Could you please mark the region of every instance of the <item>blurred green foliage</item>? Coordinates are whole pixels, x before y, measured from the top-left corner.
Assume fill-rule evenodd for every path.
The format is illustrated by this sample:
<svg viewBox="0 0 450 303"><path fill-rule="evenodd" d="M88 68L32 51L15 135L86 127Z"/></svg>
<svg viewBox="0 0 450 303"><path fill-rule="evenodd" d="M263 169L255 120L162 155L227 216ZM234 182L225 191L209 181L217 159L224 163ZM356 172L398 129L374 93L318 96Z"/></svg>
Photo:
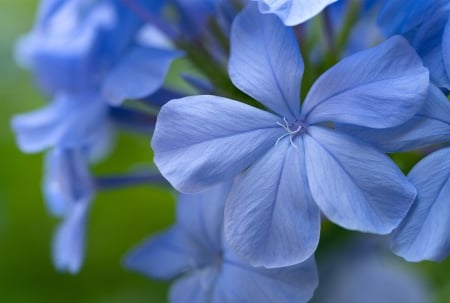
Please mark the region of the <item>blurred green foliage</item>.
<svg viewBox="0 0 450 303"><path fill-rule="evenodd" d="M141 302L166 302L167 284L150 280L125 270L121 267L121 260L126 252L150 234L169 226L174 219L174 194L159 188L147 186L101 193L97 196L92 209L88 231L88 240L86 262L80 274L73 276L56 272L51 264L50 245L53 232L58 223L47 213L40 190L42 170L42 155L24 155L16 147L9 123L12 115L38 108L46 102L45 98L34 85L30 74L16 66L13 59L13 47L15 39L30 29L38 0L0 0L0 98L1 102L0 121L0 153L1 157L0 182L0 302L47 302L94 302L98 303ZM152 160L148 137L120 134L115 151L110 157L95 168L97 172L119 173L131 168L137 163L151 164ZM427 280L440 303L450 303L450 259L440 264L428 262L411 266ZM330 224L325 224L318 255L319 259L341 242L357 234L342 230ZM417 154L404 154L393 157L406 172L418 159Z"/></svg>

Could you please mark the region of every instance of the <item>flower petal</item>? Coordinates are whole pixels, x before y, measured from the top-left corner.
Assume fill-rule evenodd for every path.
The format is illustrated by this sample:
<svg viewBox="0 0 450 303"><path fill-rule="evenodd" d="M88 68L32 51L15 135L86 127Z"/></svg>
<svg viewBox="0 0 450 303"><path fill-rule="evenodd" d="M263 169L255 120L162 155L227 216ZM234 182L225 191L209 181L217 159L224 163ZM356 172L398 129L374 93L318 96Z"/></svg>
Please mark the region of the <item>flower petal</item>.
<svg viewBox="0 0 450 303"><path fill-rule="evenodd" d="M397 227L406 214L416 195L415 189L392 161L385 155L373 148L340 133L319 127L310 127L308 131L310 135L305 137L306 168L312 196L325 215L332 221L345 228L380 234L387 234Z"/></svg>
<svg viewBox="0 0 450 303"><path fill-rule="evenodd" d="M397 126L407 121L420 109L426 97L429 83L427 69L423 67L421 60L405 39L398 36L390 39L376 47L353 55L344 59L321 76L313 85L306 98L302 112L302 116L311 124L329 121L352 124L374 128L384 128Z"/></svg>
<svg viewBox="0 0 450 303"><path fill-rule="evenodd" d="M231 182L225 182L198 193L189 195L185 194L181 194L178 199L177 216L177 221L180 227L188 234L191 239L195 239L196 243L203 245L205 249L211 251L211 253L222 251L222 237L223 229L224 207L225 202L231 187Z"/></svg>
<svg viewBox="0 0 450 303"><path fill-rule="evenodd" d="M425 158L414 167L408 176L411 181L416 187L418 191L418 196L410 211L398 229L394 231L392 241L392 247L394 252L409 261L415 262L425 260L443 261L450 253L450 206L449 202L450 192L450 148L446 148L438 151Z"/></svg>
<svg viewBox="0 0 450 303"><path fill-rule="evenodd" d="M265 16L260 14L254 5L248 5L236 18L233 24L231 35L231 53L229 65L229 74L234 85L275 112L289 119L295 118L299 114L300 98L300 85L304 67L297 41L293 30L286 27L274 16L269 15Z"/></svg>
<svg viewBox="0 0 450 303"><path fill-rule="evenodd" d="M201 270L198 270L180 279L171 287L169 296L170 302L177 303L208 303L225 302L221 300L214 300L216 280L219 273L218 268L212 267L208 267Z"/></svg>
<svg viewBox="0 0 450 303"><path fill-rule="evenodd" d="M296 147L287 139L283 140L249 168L235 183L225 206L225 236L229 244L239 256L248 261L252 266L279 267L296 264L310 257L314 252L318 244L320 227L320 212L310 196L306 178L303 140L299 138L295 141Z"/></svg>
<svg viewBox="0 0 450 303"><path fill-rule="evenodd" d="M67 271L73 274L77 273L80 269L84 259L85 249L85 233L87 216L90 205L90 200L85 200L83 201L77 201L64 221L59 227L54 237L53 244L53 260L57 269L61 271Z"/></svg>
<svg viewBox="0 0 450 303"><path fill-rule="evenodd" d="M318 284L318 276L315 262L313 257L304 262L297 265L279 268L268 269L261 267L258 268L250 266L238 258L228 249L223 265L220 278L217 284L217 288L223 290L228 299L222 302L231 303L235 302L282 303L287 303L291 302L302 303L308 302L312 295Z"/></svg>
<svg viewBox="0 0 450 303"><path fill-rule="evenodd" d="M196 268L197 265L203 264L205 260L209 260L207 257L207 252L203 252L202 247L197 245L196 242L189 238L183 230L176 226L165 232L150 238L127 254L124 263L127 268L153 278L162 279L172 279L183 273Z"/></svg>
<svg viewBox="0 0 450 303"><path fill-rule="evenodd" d="M271 13L275 14L283 21L285 25L290 26L296 25L304 22L313 17L319 13L328 5L338 0L316 0L312 1L304 0L280 0L276 1L270 0L252 0L259 2L259 8L262 13Z"/></svg>
<svg viewBox="0 0 450 303"><path fill-rule="evenodd" d="M233 100L212 96L194 96L170 101L164 106L159 113L152 142L152 146L155 153L154 161L165 178L178 190L185 192L195 192L217 183L233 178L257 159L269 149L285 131L275 123L280 119L276 116Z"/></svg>
<svg viewBox="0 0 450 303"><path fill-rule="evenodd" d="M444 94L431 84L428 97L420 111L409 121L397 127L384 129L376 129L350 125L336 125L339 130L372 144L386 152L395 152L411 150L431 145L450 141L450 104Z"/></svg>
<svg viewBox="0 0 450 303"><path fill-rule="evenodd" d="M102 90L102 94L105 99L113 105L118 105L126 99L141 98L149 95L161 87L171 64L176 58L180 56L180 52L146 47L134 47L107 76L103 84Z"/></svg>

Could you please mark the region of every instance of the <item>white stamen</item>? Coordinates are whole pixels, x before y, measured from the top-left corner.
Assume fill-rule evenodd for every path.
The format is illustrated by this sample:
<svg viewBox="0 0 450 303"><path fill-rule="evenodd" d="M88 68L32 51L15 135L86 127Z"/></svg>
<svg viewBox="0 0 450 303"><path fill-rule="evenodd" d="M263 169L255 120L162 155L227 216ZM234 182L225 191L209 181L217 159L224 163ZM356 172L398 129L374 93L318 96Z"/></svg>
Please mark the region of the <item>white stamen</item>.
<svg viewBox="0 0 450 303"><path fill-rule="evenodd" d="M297 147L293 141L293 139L295 136L295 135L299 133L302 128L302 125L300 124L297 129L293 130L290 129L288 120L284 117L283 116L284 125L278 121L277 120L276 124L282 127L287 133L279 137L276 141L275 145L277 145L281 140L287 136L291 136L290 137L289 139L291 144L294 148L298 148Z"/></svg>

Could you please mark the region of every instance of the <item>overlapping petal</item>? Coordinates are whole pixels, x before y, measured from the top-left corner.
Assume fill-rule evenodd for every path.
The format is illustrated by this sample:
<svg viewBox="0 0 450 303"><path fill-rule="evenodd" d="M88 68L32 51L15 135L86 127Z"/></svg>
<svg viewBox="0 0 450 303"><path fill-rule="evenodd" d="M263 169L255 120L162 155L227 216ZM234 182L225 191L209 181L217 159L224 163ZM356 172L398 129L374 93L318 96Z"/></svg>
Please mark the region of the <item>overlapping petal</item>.
<svg viewBox="0 0 450 303"><path fill-rule="evenodd" d="M405 122L413 116L421 107L426 97L429 83L427 70L416 53L404 38L397 36L390 39L376 47L355 54L344 59L326 72L316 81L309 92L302 109L302 116L311 124L330 121L352 124L374 128L384 128L396 126Z"/></svg>
<svg viewBox="0 0 450 303"><path fill-rule="evenodd" d="M254 266L275 267L287 266L300 263L310 257L318 246L320 225L320 212L311 197L306 178L304 147L302 138L296 139L293 146L286 137L270 150L247 170L236 182L227 201L225 211L225 235L228 242L237 254Z"/></svg>
<svg viewBox="0 0 450 303"><path fill-rule="evenodd" d="M444 94L436 87L431 84L427 99L421 109L412 119L398 127L383 129L376 129L347 125L337 125L338 129L367 142L372 144L386 152L395 152L411 150L431 145L450 141L450 104Z"/></svg>
<svg viewBox="0 0 450 303"><path fill-rule="evenodd" d="M126 99L141 98L149 95L161 87L165 79L165 77L173 60L182 54L176 51L136 46L132 49L109 74L105 79L102 88L102 94L105 99L113 105L118 105Z"/></svg>
<svg viewBox="0 0 450 303"><path fill-rule="evenodd" d="M306 167L311 194L321 210L329 219L344 228L380 234L387 234L399 225L409 209L416 195L416 190L401 172L389 158L375 149L338 132L314 126L307 131L311 134L305 137L305 151Z"/></svg>
<svg viewBox="0 0 450 303"><path fill-rule="evenodd" d="M412 183L416 186L418 193L417 198L408 214L400 226L393 232L392 245L393 251L407 260L415 262L425 260L443 261L450 253L450 205L449 201L450 193L450 148L444 148L426 157L415 166L408 176Z"/></svg>
<svg viewBox="0 0 450 303"><path fill-rule="evenodd" d="M231 39L231 53L229 65L230 78L237 87L263 104L273 111L289 119L298 116L300 105L300 85L304 67L297 41L292 29L286 27L274 16L262 16L254 5L248 5L236 18L233 24Z"/></svg>
<svg viewBox="0 0 450 303"><path fill-rule="evenodd" d="M170 101L164 106L159 113L152 144L155 155L154 161L162 173L175 188L183 192L191 192L198 191L209 186L232 178L245 169L269 149L285 131L275 123L279 120L277 116L233 100L212 96L194 96Z"/></svg>
<svg viewBox="0 0 450 303"><path fill-rule="evenodd" d="M283 21L285 25L290 26L296 25L304 22L318 14L321 11L328 5L338 0L312 0L314 1L306 0L252 0L254 1L258 1L259 8L262 13L271 13L275 14Z"/></svg>

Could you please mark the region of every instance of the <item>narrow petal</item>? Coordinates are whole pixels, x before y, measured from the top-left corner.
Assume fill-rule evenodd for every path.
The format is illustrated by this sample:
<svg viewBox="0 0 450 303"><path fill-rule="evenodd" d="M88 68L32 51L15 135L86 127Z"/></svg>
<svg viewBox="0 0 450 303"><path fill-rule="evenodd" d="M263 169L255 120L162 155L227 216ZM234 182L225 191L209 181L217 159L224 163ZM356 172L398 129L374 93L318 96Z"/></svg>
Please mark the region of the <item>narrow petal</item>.
<svg viewBox="0 0 450 303"><path fill-rule="evenodd" d="M286 27L274 16L269 15L265 16L260 14L254 5L248 5L236 18L233 24L231 36L231 53L229 65L230 78L237 87L275 112L289 119L297 116L299 112L300 98L300 85L304 67L297 41L293 30Z"/></svg>
<svg viewBox="0 0 450 303"><path fill-rule="evenodd" d="M288 139L283 140L249 168L236 182L232 189L225 208L225 236L229 244L237 254L254 266L275 267L286 266L299 263L310 257L314 252L318 244L320 225L320 213L312 199L307 185L303 141L299 137L292 145Z"/></svg>
<svg viewBox="0 0 450 303"><path fill-rule="evenodd" d="M296 25L304 22L313 17L319 13L328 5L338 0L316 0L312 1L304 0L279 0L275 1L271 0L252 0L259 2L259 8L262 13L271 13L275 14L282 20L285 25L290 26Z"/></svg>
<svg viewBox="0 0 450 303"><path fill-rule="evenodd" d="M73 206L67 217L57 230L53 241L53 260L57 269L61 271L67 271L73 274L77 273L80 269L84 259L85 251L85 233L87 216L90 204L90 200L83 201L78 201L78 203Z"/></svg>
<svg viewBox="0 0 450 303"><path fill-rule="evenodd" d="M216 280L219 274L219 268L213 267L208 267L201 270L195 271L180 279L171 287L169 296L170 302L175 303L221 303L224 301L216 301L213 299L215 296L215 290Z"/></svg>
<svg viewBox="0 0 450 303"><path fill-rule="evenodd" d="M340 133L319 127L309 127L310 136L305 136L306 167L311 194L321 210L330 220L343 227L349 229L380 234L387 234L397 227L406 214L416 195L415 189L392 161L385 155L373 148Z"/></svg>
<svg viewBox="0 0 450 303"><path fill-rule="evenodd" d="M392 241L392 247L394 252L409 261L415 262L425 260L443 261L450 253L450 206L449 202L450 192L450 148L445 148L434 153L420 161L412 170L408 176L412 183L416 186L418 193L417 198L410 211L398 229L394 231Z"/></svg>
<svg viewBox="0 0 450 303"><path fill-rule="evenodd" d="M202 247L197 245L196 242L189 238L183 230L176 226L166 232L150 238L127 254L124 263L127 268L153 278L166 280L167 279L172 279L186 272L204 264L207 258L206 253L202 251Z"/></svg>
<svg viewBox="0 0 450 303"><path fill-rule="evenodd" d="M450 56L448 55L450 52L450 19L449 17L445 26L444 33L442 39L442 48L443 60L445 64L446 74L447 74L447 78L450 79Z"/></svg>
<svg viewBox="0 0 450 303"><path fill-rule="evenodd" d="M420 111L409 121L397 127L384 129L377 129L348 125L337 125L339 130L372 144L386 152L395 152L411 150L431 145L450 141L450 103L445 95L435 86L430 85L428 97Z"/></svg>
<svg viewBox="0 0 450 303"><path fill-rule="evenodd" d="M228 182L219 184L199 193L189 195L185 194L181 194L178 200L177 215L177 221L181 228L193 239L200 245L204 246L205 250L217 253L222 250L222 239L224 211L224 205L231 187L231 182Z"/></svg>
<svg viewBox="0 0 450 303"><path fill-rule="evenodd" d="M268 269L261 267L251 267L237 257L229 250L227 250L222 268L220 280L218 279L217 288L223 290L228 299L222 302L231 303L237 302L280 303L288 303L293 302L300 303L304 303L309 301L318 285L318 275L314 258L310 258L304 262L297 265L279 268Z"/></svg>
<svg viewBox="0 0 450 303"><path fill-rule="evenodd" d="M390 39L376 47L355 54L344 59L321 76L315 83L308 94L301 114L311 124L329 121L352 124L374 128L384 128L397 126L407 121L420 109L426 97L429 83L427 69L423 67L421 60L416 53L404 38L397 36Z"/></svg>
<svg viewBox="0 0 450 303"><path fill-rule="evenodd" d="M113 105L118 105L126 99L142 98L149 95L162 86L168 71L171 64L181 53L175 51L144 47L136 47L131 50L109 74L106 78L102 88L102 94L105 99Z"/></svg>
<svg viewBox="0 0 450 303"><path fill-rule="evenodd" d="M222 181L229 180L246 168L268 150L285 131L275 123L280 119L276 116L236 101L214 96L195 96L171 101L162 108L158 117L152 143L155 154L154 160L161 172L176 189L183 192L195 192Z"/></svg>

